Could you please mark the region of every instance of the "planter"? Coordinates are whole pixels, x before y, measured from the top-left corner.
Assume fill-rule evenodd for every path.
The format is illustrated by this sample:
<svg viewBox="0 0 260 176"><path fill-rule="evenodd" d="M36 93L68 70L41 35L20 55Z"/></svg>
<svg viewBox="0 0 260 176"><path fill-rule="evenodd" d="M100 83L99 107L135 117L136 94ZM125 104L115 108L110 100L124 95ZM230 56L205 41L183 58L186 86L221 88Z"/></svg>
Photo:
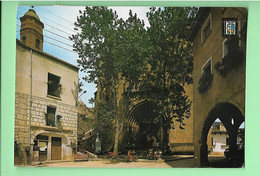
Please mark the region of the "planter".
<svg viewBox="0 0 260 176"><path fill-rule="evenodd" d="M201 93L202 94L206 92L212 84L213 79L213 75L211 74L207 74L203 73L201 77L200 77L198 90L200 94Z"/></svg>

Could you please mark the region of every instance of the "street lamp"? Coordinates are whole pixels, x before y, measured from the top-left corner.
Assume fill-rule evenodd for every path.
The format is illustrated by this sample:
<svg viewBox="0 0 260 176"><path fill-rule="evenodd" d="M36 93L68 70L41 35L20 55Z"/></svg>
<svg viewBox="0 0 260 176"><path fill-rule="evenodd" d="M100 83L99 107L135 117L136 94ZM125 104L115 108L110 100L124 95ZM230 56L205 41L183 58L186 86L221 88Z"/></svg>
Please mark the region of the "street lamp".
<svg viewBox="0 0 260 176"><path fill-rule="evenodd" d="M83 94L87 92L85 89L80 96L79 95L78 100Z"/></svg>
<svg viewBox="0 0 260 176"><path fill-rule="evenodd" d="M79 98L88 91L84 90L81 94L82 95L78 96L76 103L76 107L78 104Z"/></svg>

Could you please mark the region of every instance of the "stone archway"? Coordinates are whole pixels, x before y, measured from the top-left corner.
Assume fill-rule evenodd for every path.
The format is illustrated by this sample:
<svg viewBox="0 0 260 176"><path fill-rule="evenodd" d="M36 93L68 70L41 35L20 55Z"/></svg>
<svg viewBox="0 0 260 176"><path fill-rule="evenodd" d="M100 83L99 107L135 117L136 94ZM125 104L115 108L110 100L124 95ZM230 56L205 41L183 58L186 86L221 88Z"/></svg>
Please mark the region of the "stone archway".
<svg viewBox="0 0 260 176"><path fill-rule="evenodd" d="M38 131L33 131L32 134L31 143L33 144L35 138L39 135L52 136L61 137L63 141L63 144L66 145L70 145L71 141L70 140L65 134L57 132L54 132L42 130L36 130Z"/></svg>
<svg viewBox="0 0 260 176"><path fill-rule="evenodd" d="M217 103L208 113L205 121L204 122L201 134L200 147L200 160L201 166L208 166L209 163L208 158L208 153L207 138L209 131L210 128L214 121L218 118L223 124L226 129L230 139L230 147L231 159L234 158L237 147L236 143L237 141L238 130L240 126L245 120L244 114L242 113L238 107L230 103L226 102L220 102L222 103Z"/></svg>
<svg viewBox="0 0 260 176"><path fill-rule="evenodd" d="M35 132L32 139L33 143L33 160L35 161L54 160L73 160L73 156L72 152L71 143L70 139L64 134L58 132L50 131L46 131L40 130L36 132ZM54 154L54 153L58 155L55 159ZM54 145L54 144L59 144L55 146ZM58 152L59 154L56 153Z"/></svg>
<svg viewBox="0 0 260 176"><path fill-rule="evenodd" d="M142 149L140 150L145 149L158 147L162 147L166 143L167 137L166 138L167 130L165 124L165 117L161 118L159 116L156 105L154 103L145 100L135 105L129 112L127 117L127 121L124 132L124 139L123 139L127 144L129 148Z"/></svg>

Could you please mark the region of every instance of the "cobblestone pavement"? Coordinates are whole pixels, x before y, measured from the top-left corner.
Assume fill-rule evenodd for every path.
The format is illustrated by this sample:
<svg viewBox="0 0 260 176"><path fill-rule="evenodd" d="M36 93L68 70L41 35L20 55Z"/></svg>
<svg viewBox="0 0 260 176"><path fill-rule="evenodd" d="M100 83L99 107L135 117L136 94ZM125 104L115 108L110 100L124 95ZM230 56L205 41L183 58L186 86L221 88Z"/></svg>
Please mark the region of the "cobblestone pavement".
<svg viewBox="0 0 260 176"><path fill-rule="evenodd" d="M41 166L46 167L81 167L98 168L171 168L171 166L170 166L164 162L155 161L145 162L114 162L112 163L108 161L86 161L82 162L71 162L55 163L51 163L44 165Z"/></svg>

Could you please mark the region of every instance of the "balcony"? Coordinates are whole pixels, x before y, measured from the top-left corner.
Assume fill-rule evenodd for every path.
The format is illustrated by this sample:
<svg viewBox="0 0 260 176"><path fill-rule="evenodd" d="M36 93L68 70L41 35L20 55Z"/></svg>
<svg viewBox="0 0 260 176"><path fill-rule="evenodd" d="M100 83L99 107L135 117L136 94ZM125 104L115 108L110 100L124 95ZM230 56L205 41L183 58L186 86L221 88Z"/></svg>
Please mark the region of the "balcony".
<svg viewBox="0 0 260 176"><path fill-rule="evenodd" d="M214 65L215 69L217 72L217 74L222 76L223 77L224 77L231 71L239 66L245 59L245 54L243 50L239 48L239 41L238 37L235 37L227 39L227 42L225 42L226 47L223 48L227 48L227 51L225 51L226 53L222 60L223 61L218 62Z"/></svg>

